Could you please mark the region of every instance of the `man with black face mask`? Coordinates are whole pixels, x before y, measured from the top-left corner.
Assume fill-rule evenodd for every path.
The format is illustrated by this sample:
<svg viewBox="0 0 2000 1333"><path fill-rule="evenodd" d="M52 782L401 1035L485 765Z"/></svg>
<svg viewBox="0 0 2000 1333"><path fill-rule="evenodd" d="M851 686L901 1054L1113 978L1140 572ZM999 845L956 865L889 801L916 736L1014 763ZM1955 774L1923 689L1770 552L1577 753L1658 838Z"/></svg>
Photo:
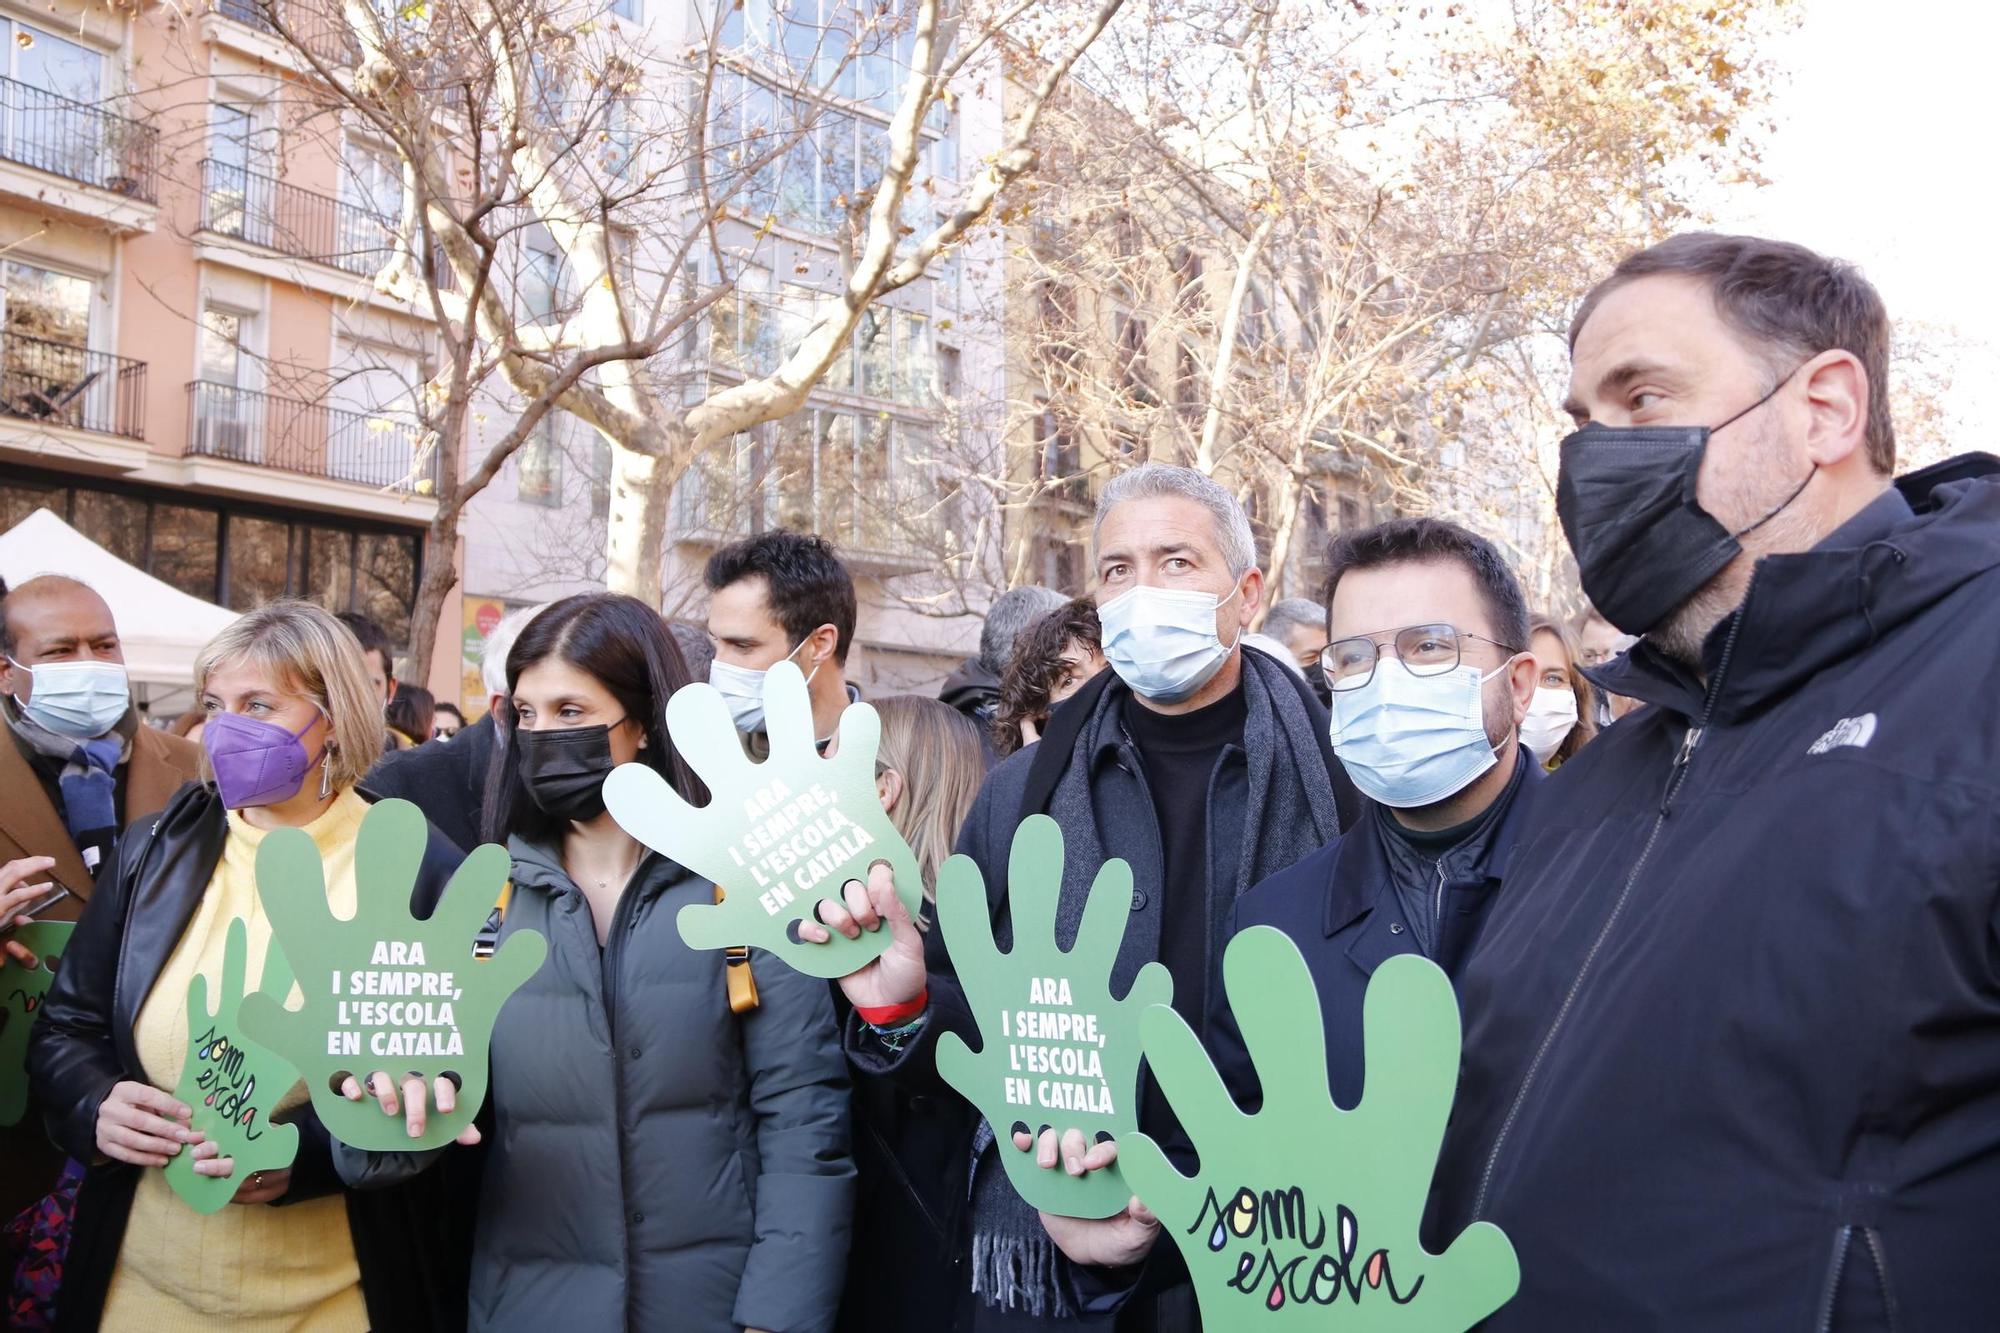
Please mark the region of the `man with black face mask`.
<svg viewBox="0 0 2000 1333"><path fill-rule="evenodd" d="M1972 454L1895 481L1887 382L1888 322L1878 295L1855 270L1791 244L1691 234L1631 256L1587 297L1573 324L1569 409L1580 428L1563 443L1558 509L1588 596L1614 626L1644 639L1620 660L1587 673L1601 689L1643 702L1553 777L1462 979L1466 1062L1432 1205L1433 1240L1480 1216L1505 1228L1520 1255L1521 1292L1485 1325L1492 1330L1958 1329L1988 1326L2000 1294L1986 1239L2000 1193L2000 965L1995 956L2000 703L1987 685L2000 644L2000 459Z"/></svg>

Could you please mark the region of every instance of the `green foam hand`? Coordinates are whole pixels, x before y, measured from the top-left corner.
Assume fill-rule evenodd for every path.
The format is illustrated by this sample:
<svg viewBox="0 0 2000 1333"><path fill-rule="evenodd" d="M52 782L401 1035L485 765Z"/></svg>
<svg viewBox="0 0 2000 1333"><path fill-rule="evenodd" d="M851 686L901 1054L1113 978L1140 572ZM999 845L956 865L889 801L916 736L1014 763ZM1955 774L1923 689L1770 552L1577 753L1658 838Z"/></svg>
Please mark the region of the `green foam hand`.
<svg viewBox="0 0 2000 1333"><path fill-rule="evenodd" d="M890 933L881 929L851 940L837 933L826 943L798 941L791 932L824 898L838 902L848 880L866 881L870 865L881 859L892 865L899 895L914 919L923 904L923 881L910 848L883 812L874 782L880 718L868 704L852 703L842 713L834 754L823 757L817 752L809 694L797 666L782 661L766 672L764 695L769 757L759 764L747 756L722 694L704 682L684 686L669 699L665 720L674 744L712 792L708 806L692 807L654 768L630 762L615 769L603 785L605 804L621 827L639 843L717 883L727 894L722 903L684 906L676 920L683 940L694 950L752 946L768 951L801 973L828 980L854 973L888 949Z"/></svg>
<svg viewBox="0 0 2000 1333"><path fill-rule="evenodd" d="M234 1159L231 1177L217 1178L194 1173L192 1155L184 1151L171 1158L164 1169L168 1184L198 1213L212 1213L226 1206L253 1172L288 1167L297 1153L298 1131L294 1125L270 1123L271 1110L299 1078L290 1062L242 1036L238 1012L246 993L247 929L241 917L228 923L222 978L211 1007L206 978L199 971L190 981L188 993L188 1043L183 1068L174 1096L192 1109L191 1127L219 1146L219 1156ZM258 990L282 1005L295 980L274 937L268 949Z"/></svg>
<svg viewBox="0 0 2000 1333"><path fill-rule="evenodd" d="M245 1035L289 1059L304 1076L317 1114L332 1136L358 1149L408 1152L448 1144L473 1120L487 1092L491 1032L502 1004L543 964L547 942L535 931L515 931L490 960L475 960L472 946L509 875L510 857L497 845L480 845L461 863L429 919L413 918L410 899L428 839L428 823L414 804L393 799L374 804L362 821L355 852L356 910L351 920L336 919L328 906L322 862L310 836L297 829L272 830L259 846L256 867L259 896L280 946L298 974L305 1005L294 1012L263 992L246 997L239 1011ZM385 1116L372 1098L352 1103L339 1092L346 1075L364 1081L378 1069L395 1079L455 1076L459 1094L451 1114L431 1113L421 1137L409 1138L402 1118Z"/></svg>
<svg viewBox="0 0 2000 1333"><path fill-rule="evenodd" d="M1511 1242L1491 1223L1474 1223L1437 1256L1422 1250L1419 1227L1456 1086L1460 1038L1459 1016L1451 982L1433 962L1415 955L1392 957L1374 973L1363 1004L1366 1069L1364 1096L1351 1111L1336 1107L1330 1094L1320 1009L1309 970L1293 942L1276 929L1256 926L1233 939L1223 960L1227 994L1262 1087L1262 1109L1251 1115L1238 1109L1189 1027L1170 1008L1148 1010L1143 1023L1146 1061L1199 1156L1199 1175L1183 1176L1146 1134L1125 1139L1119 1156L1128 1181L1183 1251L1206 1327L1235 1329L1463 1332L1511 1299L1520 1282Z"/></svg>
<svg viewBox="0 0 2000 1333"><path fill-rule="evenodd" d="M26 1060L30 1030L39 1016L44 996L52 985L57 964L75 923L27 921L8 935L38 956L38 964L31 968L4 954L0 954L0 1128L17 1125L26 1113L29 1097Z"/></svg>
<svg viewBox="0 0 2000 1333"><path fill-rule="evenodd" d="M1016 1148L1011 1131L1018 1123L1035 1136L1044 1128L1079 1129L1090 1142L1106 1132L1116 1139L1136 1129L1142 1014L1171 1000L1172 976L1159 962L1141 968L1124 998L1113 998L1109 982L1131 910L1132 874L1122 859L1104 862L1093 882L1071 947L1065 952L1055 938L1065 850L1059 825L1046 815L1032 815L1018 826L1010 851L1007 895L1013 942L1006 954L996 948L982 874L970 857L954 856L941 870L936 891L939 928L981 1035L978 1054L952 1033L940 1035L936 1058L940 1075L987 1118L1010 1183L1028 1204L1046 1213L1098 1219L1121 1212L1133 1193L1117 1166L1078 1177L1038 1166L1035 1151Z"/></svg>

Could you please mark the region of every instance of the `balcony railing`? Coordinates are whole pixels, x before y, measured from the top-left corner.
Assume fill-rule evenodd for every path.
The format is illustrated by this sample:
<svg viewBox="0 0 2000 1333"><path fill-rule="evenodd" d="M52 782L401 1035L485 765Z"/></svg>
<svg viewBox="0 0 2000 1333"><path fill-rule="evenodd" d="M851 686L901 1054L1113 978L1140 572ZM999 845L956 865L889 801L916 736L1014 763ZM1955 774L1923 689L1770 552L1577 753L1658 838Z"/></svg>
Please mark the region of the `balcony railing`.
<svg viewBox="0 0 2000 1333"><path fill-rule="evenodd" d="M9 78L0 77L0 157L148 203L155 203L158 130L125 117Z"/></svg>
<svg viewBox="0 0 2000 1333"><path fill-rule="evenodd" d="M188 454L256 464L287 471L387 489L417 490L421 481L435 482L436 456L425 457L421 469L416 467L424 432L406 417L393 413L361 413L206 381L190 382Z"/></svg>
<svg viewBox="0 0 2000 1333"><path fill-rule="evenodd" d="M278 252L324 264L370 280L391 262L395 252L395 222L369 209L210 158L200 162L203 182L202 230L235 238ZM438 287L447 291L453 286L451 270L439 255L436 266Z"/></svg>
<svg viewBox="0 0 2000 1333"><path fill-rule="evenodd" d="M78 345L7 332L0 334L0 416L143 440L147 363L89 350Z"/></svg>
<svg viewBox="0 0 2000 1333"><path fill-rule="evenodd" d="M342 18L338 0L323 0L319 3L293 3L289 0L214 0L213 10L221 16L284 42L278 26L280 22L288 29L295 43L327 63L337 65L353 64L357 51L357 44Z"/></svg>

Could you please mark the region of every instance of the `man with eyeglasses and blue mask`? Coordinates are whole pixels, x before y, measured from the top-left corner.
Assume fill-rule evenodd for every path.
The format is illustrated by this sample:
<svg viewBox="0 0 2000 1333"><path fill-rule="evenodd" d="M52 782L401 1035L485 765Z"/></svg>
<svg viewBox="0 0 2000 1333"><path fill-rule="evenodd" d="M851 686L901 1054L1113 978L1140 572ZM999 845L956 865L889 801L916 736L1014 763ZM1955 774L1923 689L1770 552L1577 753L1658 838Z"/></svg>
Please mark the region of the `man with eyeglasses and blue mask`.
<svg viewBox="0 0 2000 1333"><path fill-rule="evenodd" d="M1123 990L1144 963L1161 961L1174 976L1174 1007L1198 1027L1205 1026L1209 991L1219 984L1220 928L1239 894L1328 842L1339 830L1341 798L1360 806L1331 751L1324 713L1308 684L1289 664L1240 644L1260 609L1265 587L1247 515L1227 489L1191 468L1149 463L1111 479L1098 502L1093 539L1106 671L1054 710L1040 743L1002 761L988 778L962 831L958 848L982 869L998 931L1005 931L1008 857L1016 827L1029 815L1046 812L1062 827L1066 853L1057 917L1058 937L1074 933L1095 874L1106 858L1124 858L1134 871L1131 911L1113 974L1113 990ZM1101 1223L1038 1217L1010 1187L996 1154L1033 1151L1044 1168L1081 1174L1114 1161L1115 1145L1090 1143L1075 1128L1055 1127L1037 1139L979 1123L965 1108L973 1174L951 1193L964 1200L965 1306L937 1326L988 1331L1067 1326L1123 1304L1116 1328L1161 1333L1200 1327L1191 1289L1169 1246L1135 1295L1127 1273L1100 1280L1082 1266L1130 1262L1133 1239L1156 1227L1142 1207ZM879 872L869 886L849 886L847 911L821 909L826 929L852 935L890 919L898 934L888 954L840 983L858 1010L848 1032L850 1058L862 1072L934 1081L935 1036L944 1029L979 1039L935 930L920 939L889 912L888 876ZM1141 1126L1173 1136L1172 1116L1149 1079L1140 1094Z"/></svg>
<svg viewBox="0 0 2000 1333"><path fill-rule="evenodd" d="M97 871L115 857L121 829L164 808L175 789L199 775L199 746L145 725L131 702L122 646L110 607L97 592L71 577L49 574L24 580L0 599L0 711L8 734L0 740L0 947L19 962L34 958L7 931L19 920L75 921L88 900ZM15 1127L0 1129L0 1219L11 1219L54 1187L64 1161L38 1129L39 1115L31 1109Z"/></svg>
<svg viewBox="0 0 2000 1333"><path fill-rule="evenodd" d="M1326 618L1329 641L1317 666L1330 686L1333 748L1347 773L1375 805L1337 840L1251 890L1235 904L1228 934L1257 924L1278 927L1300 945L1319 991L1331 1089L1341 1106L1359 1102L1364 1078L1361 1008L1368 981L1381 963L1398 954L1422 953L1456 977L1507 877L1511 857L1545 783L1541 769L1517 737L1539 679L1529 643L1529 613L1518 581L1492 544L1458 525L1430 518L1408 518L1334 538L1327 551ZM1218 1068L1240 1095L1255 1087L1254 1072L1225 1005L1210 1015Z"/></svg>
<svg viewBox="0 0 2000 1333"><path fill-rule="evenodd" d="M1592 604L1639 643L1615 663L1586 672L1601 689L1642 702L1554 775L1458 985L1466 1022L1461 1084L1432 1199L1436 1238L1479 1216L1503 1227L1520 1257L1521 1292L1482 1326L1494 1333L1573 1328L1717 1333L1992 1328L2000 1298L1991 1234L2000 1215L2000 550L2000 459L1972 454L1897 479L1889 399L1889 323L1879 295L1855 269L1790 243L1698 233L1631 255L1585 299L1572 325L1568 408L1578 427L1562 444L1557 509Z"/></svg>

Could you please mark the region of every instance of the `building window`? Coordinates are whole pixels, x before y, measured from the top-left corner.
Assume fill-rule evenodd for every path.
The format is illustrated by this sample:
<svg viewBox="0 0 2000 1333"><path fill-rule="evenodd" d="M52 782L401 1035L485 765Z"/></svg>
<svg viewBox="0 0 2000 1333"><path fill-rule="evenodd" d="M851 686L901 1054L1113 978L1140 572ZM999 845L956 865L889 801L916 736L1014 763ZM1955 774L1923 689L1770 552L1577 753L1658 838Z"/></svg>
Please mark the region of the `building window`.
<svg viewBox="0 0 2000 1333"><path fill-rule="evenodd" d="M561 505L561 451L556 439L553 417L545 417L516 454L516 497L520 502L552 507Z"/></svg>

